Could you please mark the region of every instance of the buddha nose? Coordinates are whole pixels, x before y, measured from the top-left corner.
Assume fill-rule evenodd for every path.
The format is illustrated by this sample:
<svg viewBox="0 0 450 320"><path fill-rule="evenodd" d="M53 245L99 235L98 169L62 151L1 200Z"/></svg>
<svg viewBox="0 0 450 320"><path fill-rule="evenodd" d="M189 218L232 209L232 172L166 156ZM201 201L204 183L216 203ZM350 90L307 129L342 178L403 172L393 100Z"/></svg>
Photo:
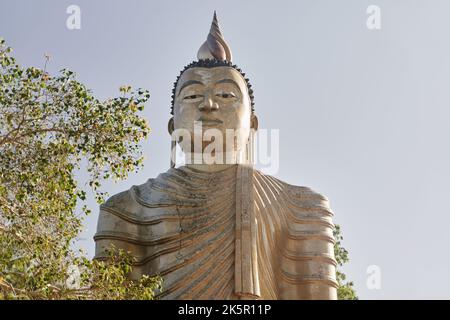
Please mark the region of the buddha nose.
<svg viewBox="0 0 450 320"><path fill-rule="evenodd" d="M212 95L206 95L203 101L200 103L199 108L200 111L204 111L209 112L214 111L219 109L219 105L215 102L211 96Z"/></svg>

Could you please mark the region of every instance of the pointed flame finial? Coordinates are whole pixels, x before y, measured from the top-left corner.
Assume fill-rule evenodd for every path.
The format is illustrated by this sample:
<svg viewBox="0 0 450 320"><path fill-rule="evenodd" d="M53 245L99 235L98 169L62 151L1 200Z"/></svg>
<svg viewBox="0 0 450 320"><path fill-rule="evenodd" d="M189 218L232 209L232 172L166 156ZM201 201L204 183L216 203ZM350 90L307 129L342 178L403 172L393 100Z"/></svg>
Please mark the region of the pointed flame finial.
<svg viewBox="0 0 450 320"><path fill-rule="evenodd" d="M206 41L202 45L198 51L197 56L198 60L212 59L221 60L232 61L232 54L230 49L228 45L225 41L221 32L217 18L216 11L214 11L213 19L209 33Z"/></svg>

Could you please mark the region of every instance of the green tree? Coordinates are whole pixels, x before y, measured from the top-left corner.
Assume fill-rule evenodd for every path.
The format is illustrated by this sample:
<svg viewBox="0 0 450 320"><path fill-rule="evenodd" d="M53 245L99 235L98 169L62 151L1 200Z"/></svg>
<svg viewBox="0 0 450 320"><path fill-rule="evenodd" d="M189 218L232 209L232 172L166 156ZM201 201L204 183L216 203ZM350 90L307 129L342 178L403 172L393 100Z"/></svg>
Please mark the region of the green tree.
<svg viewBox="0 0 450 320"><path fill-rule="evenodd" d="M148 124L139 114L149 97L148 91L140 89L134 92L129 86L120 87L120 97L100 101L82 84L75 80L74 72L63 69L58 76L52 77L44 70L32 67L24 68L18 65L5 41L0 38L0 298L51 299L80 298L134 298L153 298L153 292L160 288L160 279L145 277L137 281L128 280L126 276L130 271L132 259L126 252L111 249L111 258L107 261L91 261L73 249L73 244L81 230L84 215L90 212L85 203L87 192L92 191L100 204L106 195L100 188L105 179L124 179L130 172L138 170L142 166L143 158L139 142L147 137L150 131ZM78 185L73 173L84 163L89 174L89 187ZM74 278L74 273L78 272L79 276Z"/></svg>
<svg viewBox="0 0 450 320"><path fill-rule="evenodd" d="M339 225L335 225L334 235L336 242L334 248L335 257L337 262L338 266L336 273L336 278L339 286L338 289L338 300L357 300L358 298L355 291L353 287L353 282L346 281L346 276L340 269L343 265L349 261L348 255L348 251L342 247L341 241L343 240L343 236Z"/></svg>

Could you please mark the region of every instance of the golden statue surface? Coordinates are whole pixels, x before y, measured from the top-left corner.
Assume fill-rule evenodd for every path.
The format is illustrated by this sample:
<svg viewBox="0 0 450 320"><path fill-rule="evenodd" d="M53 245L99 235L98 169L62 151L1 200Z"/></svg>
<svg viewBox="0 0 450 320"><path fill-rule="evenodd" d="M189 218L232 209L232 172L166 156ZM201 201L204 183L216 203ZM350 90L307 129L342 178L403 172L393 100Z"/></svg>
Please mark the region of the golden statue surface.
<svg viewBox="0 0 450 320"><path fill-rule="evenodd" d="M206 41L199 49L198 60L185 67L175 83L172 100L172 117L169 122L169 133L183 131L190 139L176 140L189 160L205 153L209 146L203 142L196 144L195 126L199 124L225 136L227 131L234 130L233 140L223 139L213 156L228 160L218 163L197 163L176 167L172 164L170 169L145 183L113 196L101 206L96 235L96 259L105 257L105 251L111 244L128 251L137 259L131 277L138 278L142 275L161 275L164 281L160 299L337 299L337 290L332 215L327 198L307 188L291 185L254 169L252 165L252 135L258 128L258 121L254 113L253 92L248 80L239 68L231 63L232 54L222 35L215 15Z"/></svg>

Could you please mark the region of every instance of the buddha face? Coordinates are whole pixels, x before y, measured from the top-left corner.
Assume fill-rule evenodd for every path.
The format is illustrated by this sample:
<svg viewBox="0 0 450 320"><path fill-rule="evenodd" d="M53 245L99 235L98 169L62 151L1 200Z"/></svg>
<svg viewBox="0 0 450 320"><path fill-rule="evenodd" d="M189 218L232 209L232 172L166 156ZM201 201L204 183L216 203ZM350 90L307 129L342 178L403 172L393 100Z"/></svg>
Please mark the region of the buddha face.
<svg viewBox="0 0 450 320"><path fill-rule="evenodd" d="M183 129L191 135L191 145L180 143L184 152L193 152L194 137L199 134L198 127L200 123L202 127L202 135L208 132L221 132L223 139L223 152L235 151L240 146L245 146L252 128L257 130L257 120L251 111L251 104L246 83L241 74L233 68L224 66L210 68L196 67L185 70L179 80L175 91L174 106L174 117L169 127L176 130ZM226 136L232 132L234 136L232 145L226 143ZM212 141L205 141L203 135L202 144L202 151Z"/></svg>

